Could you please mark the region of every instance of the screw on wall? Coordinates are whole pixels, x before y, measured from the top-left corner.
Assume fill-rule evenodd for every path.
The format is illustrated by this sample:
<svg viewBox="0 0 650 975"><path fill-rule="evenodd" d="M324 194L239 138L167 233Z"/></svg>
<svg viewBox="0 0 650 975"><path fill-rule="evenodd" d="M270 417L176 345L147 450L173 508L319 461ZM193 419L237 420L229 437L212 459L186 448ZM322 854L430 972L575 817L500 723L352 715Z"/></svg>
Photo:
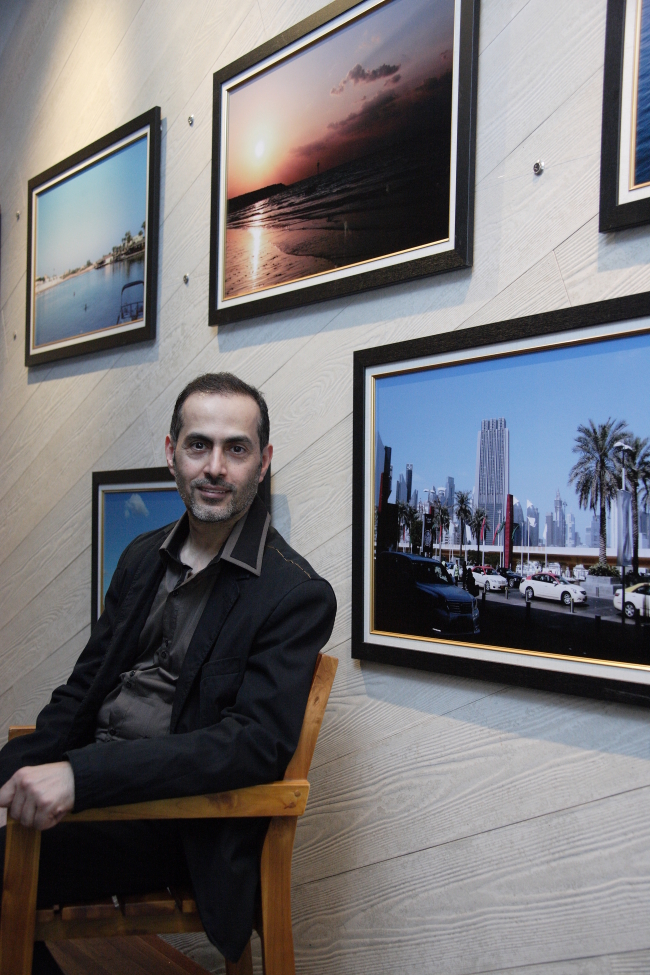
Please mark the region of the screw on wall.
<svg viewBox="0 0 650 975"><path fill-rule="evenodd" d="M19 220L20 218L20 211L16 211L15 216L16 216L16 220Z"/></svg>
<svg viewBox="0 0 650 975"><path fill-rule="evenodd" d="M537 160L533 166L533 170L534 174L538 176L542 174L545 168L545 164L543 160Z"/></svg>
<svg viewBox="0 0 650 975"><path fill-rule="evenodd" d="M189 275L190 274L186 273L183 276L183 281L186 286L189 282Z"/></svg>
<svg viewBox="0 0 650 975"><path fill-rule="evenodd" d="M191 128L193 126L194 122L194 116L193 114L188 117L188 124Z"/></svg>

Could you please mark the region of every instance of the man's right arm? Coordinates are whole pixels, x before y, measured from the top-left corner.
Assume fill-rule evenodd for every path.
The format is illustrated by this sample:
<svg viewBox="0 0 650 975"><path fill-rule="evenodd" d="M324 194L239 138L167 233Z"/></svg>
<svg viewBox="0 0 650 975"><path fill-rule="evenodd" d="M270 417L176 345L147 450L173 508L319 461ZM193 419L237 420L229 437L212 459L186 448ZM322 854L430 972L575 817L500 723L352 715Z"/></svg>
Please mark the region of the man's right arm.
<svg viewBox="0 0 650 975"><path fill-rule="evenodd" d="M105 598L105 608L92 633L67 682L54 690L50 701L38 715L35 732L29 735L16 737L0 751L0 788L19 768L60 761L65 750L69 732L79 708L95 676L110 643L122 588L125 582L124 553L118 564Z"/></svg>

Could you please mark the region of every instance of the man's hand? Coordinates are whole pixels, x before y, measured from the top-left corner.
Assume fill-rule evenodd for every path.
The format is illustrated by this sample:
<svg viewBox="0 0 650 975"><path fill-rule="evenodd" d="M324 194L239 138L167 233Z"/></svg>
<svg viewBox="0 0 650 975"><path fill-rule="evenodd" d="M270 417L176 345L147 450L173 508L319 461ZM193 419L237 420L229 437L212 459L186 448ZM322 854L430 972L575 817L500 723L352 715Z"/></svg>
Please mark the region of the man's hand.
<svg viewBox="0 0 650 975"><path fill-rule="evenodd" d="M7 807L10 816L26 827L34 827L40 830L48 829L56 825L74 808L75 789L74 776L70 762L58 762L31 767L27 766L18 770L5 784L0 790L0 807Z"/></svg>

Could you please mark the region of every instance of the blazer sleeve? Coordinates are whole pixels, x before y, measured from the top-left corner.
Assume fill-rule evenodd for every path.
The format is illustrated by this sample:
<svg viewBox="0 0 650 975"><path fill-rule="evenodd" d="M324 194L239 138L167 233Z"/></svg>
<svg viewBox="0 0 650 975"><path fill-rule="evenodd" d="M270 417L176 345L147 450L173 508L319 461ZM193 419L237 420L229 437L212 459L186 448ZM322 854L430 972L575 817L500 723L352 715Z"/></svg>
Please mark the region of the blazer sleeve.
<svg viewBox="0 0 650 975"><path fill-rule="evenodd" d="M299 583L281 599L260 629L251 649L245 673L234 704L223 712L219 723L189 732L157 738L92 744L66 753L75 774L75 811L93 807L229 790L281 778L297 745L317 655L331 635L336 612L336 601L329 583L318 578Z"/></svg>
<svg viewBox="0 0 650 975"><path fill-rule="evenodd" d="M67 682L54 690L49 702L37 717L35 733L15 738L6 744L0 752L0 787L21 767L61 761L64 755L68 735L77 712L98 670L111 640L118 606L126 584L126 571L125 566L127 550L120 558L105 598L105 609L98 621Z"/></svg>

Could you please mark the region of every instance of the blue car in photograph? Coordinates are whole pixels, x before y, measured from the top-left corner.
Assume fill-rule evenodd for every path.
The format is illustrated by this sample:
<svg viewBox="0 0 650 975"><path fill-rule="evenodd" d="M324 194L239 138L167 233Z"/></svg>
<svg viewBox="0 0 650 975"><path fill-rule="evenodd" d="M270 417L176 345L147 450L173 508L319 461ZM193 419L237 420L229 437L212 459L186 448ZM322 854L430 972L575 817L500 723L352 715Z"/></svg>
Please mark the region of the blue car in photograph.
<svg viewBox="0 0 650 975"><path fill-rule="evenodd" d="M472 595L456 585L444 564L438 560L410 554L386 551L378 554L375 564L375 629L406 634L434 637L474 635L480 633L478 602Z"/></svg>

